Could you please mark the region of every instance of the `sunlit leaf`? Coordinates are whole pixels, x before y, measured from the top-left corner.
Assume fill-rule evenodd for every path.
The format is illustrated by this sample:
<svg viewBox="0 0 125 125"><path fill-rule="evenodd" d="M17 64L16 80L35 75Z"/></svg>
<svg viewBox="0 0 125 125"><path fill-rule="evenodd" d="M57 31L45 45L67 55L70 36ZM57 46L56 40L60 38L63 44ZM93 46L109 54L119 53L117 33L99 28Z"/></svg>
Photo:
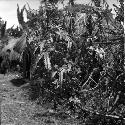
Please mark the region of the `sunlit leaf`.
<svg viewBox="0 0 125 125"><path fill-rule="evenodd" d="M44 55L44 62L46 69L52 70L51 69L51 65L50 58L48 52L45 52Z"/></svg>

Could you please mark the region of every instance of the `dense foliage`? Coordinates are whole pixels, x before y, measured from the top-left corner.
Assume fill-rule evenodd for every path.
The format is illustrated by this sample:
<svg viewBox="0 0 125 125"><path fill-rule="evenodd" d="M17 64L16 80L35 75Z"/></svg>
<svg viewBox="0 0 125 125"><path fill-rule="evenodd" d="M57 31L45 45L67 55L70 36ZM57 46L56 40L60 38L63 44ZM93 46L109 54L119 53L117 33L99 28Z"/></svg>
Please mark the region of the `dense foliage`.
<svg viewBox="0 0 125 125"><path fill-rule="evenodd" d="M57 7L57 1L42 1L39 10L32 10L29 6L29 9L23 8L20 13L18 6L18 19L23 29L23 31L26 36L26 46L23 52L24 53L28 51L31 55L30 78L31 82L31 86L38 86L39 95L38 96L40 103L44 104L49 103L53 103L54 110L57 110L59 106L63 107L66 113L66 110L70 111L71 116L75 114L78 118L83 120L85 124L90 124L95 122L95 124L99 124L110 121L113 122L113 120L105 119L115 111L117 114L119 119L123 120L120 115L124 117L125 111L119 113L115 110L118 108L124 109L125 104L124 97L125 99L124 70L124 30L122 25L124 17L121 13L121 8L123 11L123 3L124 2L120 1L120 8L115 5L117 14L116 18L114 19L111 11L109 8L108 4L104 2L103 7L100 4L98 0L96 1L95 6L91 6L82 4L76 4L71 0L67 6L60 10ZM24 9L27 13L27 17L28 21L24 22L22 16ZM21 44L15 45L15 51L20 48L21 48Z"/></svg>

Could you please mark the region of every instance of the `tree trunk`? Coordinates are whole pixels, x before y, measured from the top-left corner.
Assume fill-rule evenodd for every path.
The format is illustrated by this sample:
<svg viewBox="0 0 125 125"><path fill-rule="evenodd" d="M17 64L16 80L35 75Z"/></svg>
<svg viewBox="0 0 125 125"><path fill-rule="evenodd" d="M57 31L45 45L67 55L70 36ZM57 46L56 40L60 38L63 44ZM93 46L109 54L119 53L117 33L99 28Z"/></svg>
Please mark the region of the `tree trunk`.
<svg viewBox="0 0 125 125"><path fill-rule="evenodd" d="M31 60L31 54L28 48L26 47L23 54L23 77L27 79L30 79L30 74Z"/></svg>

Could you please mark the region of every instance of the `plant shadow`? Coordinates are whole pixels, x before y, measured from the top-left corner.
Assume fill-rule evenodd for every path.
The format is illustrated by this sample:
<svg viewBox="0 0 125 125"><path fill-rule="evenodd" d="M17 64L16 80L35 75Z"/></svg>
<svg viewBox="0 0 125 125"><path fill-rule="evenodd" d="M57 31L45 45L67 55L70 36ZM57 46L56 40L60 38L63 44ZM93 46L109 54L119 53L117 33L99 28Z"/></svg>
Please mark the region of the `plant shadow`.
<svg viewBox="0 0 125 125"><path fill-rule="evenodd" d="M18 79L13 79L9 81L14 85L14 86L19 87L27 83L25 80L26 79L20 78L16 78Z"/></svg>

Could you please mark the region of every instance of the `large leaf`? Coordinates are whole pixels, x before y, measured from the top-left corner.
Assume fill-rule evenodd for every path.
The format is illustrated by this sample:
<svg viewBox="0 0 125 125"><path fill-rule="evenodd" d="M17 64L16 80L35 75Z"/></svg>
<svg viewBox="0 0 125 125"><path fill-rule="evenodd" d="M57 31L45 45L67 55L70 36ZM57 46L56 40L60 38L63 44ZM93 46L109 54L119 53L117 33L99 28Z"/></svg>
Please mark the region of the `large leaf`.
<svg viewBox="0 0 125 125"><path fill-rule="evenodd" d="M64 76L64 72L65 73L68 71L64 68L66 67L62 67L60 70L59 75L59 81L62 86Z"/></svg>
<svg viewBox="0 0 125 125"><path fill-rule="evenodd" d="M46 69L47 69L51 70L51 64L49 54L48 52L44 52L44 62Z"/></svg>
<svg viewBox="0 0 125 125"><path fill-rule="evenodd" d="M17 41L13 48L14 50L15 51L19 53L22 53L23 50L26 46L26 34L24 32L23 34Z"/></svg>

